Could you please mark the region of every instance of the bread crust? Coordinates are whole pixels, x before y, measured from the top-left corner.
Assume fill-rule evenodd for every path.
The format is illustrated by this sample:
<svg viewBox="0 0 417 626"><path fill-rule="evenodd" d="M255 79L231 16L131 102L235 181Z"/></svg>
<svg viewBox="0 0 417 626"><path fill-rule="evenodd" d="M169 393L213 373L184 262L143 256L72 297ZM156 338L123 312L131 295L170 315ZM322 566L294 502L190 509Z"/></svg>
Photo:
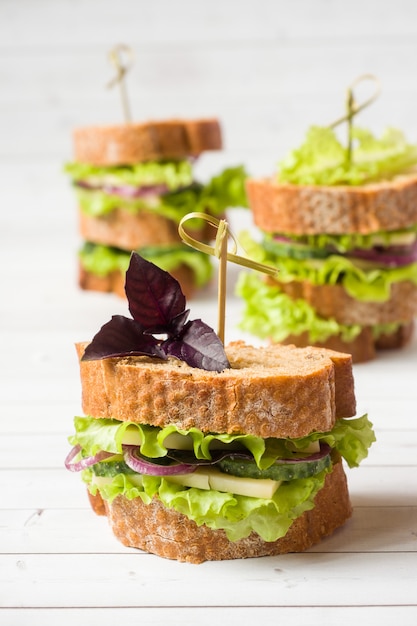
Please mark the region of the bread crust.
<svg viewBox="0 0 417 626"><path fill-rule="evenodd" d="M168 509L155 497L149 505L144 504L140 498L129 500L122 496L118 496L110 503L104 500L104 508L114 535L126 546L138 548L165 558L197 564L206 561L258 557L305 551L344 524L352 513L346 478L341 461L337 461L326 478L324 487L316 495L314 508L304 513L294 521L284 537L272 542L266 542L253 532L247 538L234 542L229 541L223 530L212 530L204 525L200 526L177 511ZM102 514L103 508L95 504L94 509L98 514Z"/></svg>
<svg viewBox="0 0 417 626"><path fill-rule="evenodd" d="M167 159L182 159L191 156L197 156L204 151L213 150L218 150L222 148L221 130L218 120L209 118L190 120L175 119L162 121L150 121L143 123L132 123L121 125L83 127L75 129L73 133L73 144L74 160L99 166L108 166L126 164L133 164L145 161Z"/></svg>
<svg viewBox="0 0 417 626"><path fill-rule="evenodd" d="M359 233L364 234L406 228L417 223L417 172L409 175L399 176L392 180L358 186L308 186L279 183L269 178L247 180L246 186L249 204L252 210L255 223L263 232L302 235L328 233L335 234Z"/></svg>
<svg viewBox="0 0 417 626"><path fill-rule="evenodd" d="M318 315L324 318L332 318L341 324L351 325L358 324L364 326L411 321L417 314L417 285L410 281L395 282L391 284L389 300L381 302L373 302L361 301L350 296L341 285L314 285L307 281L291 281L286 283L267 277L266 282L271 285L278 284L281 290L293 299L302 299L306 301L314 308Z"/></svg>
<svg viewBox="0 0 417 626"><path fill-rule="evenodd" d="M178 225L171 220L156 213L144 211L132 213L122 208L118 208L105 215L101 216L91 216L79 211L79 233L84 240L104 245L111 246L126 250L135 250L146 246L167 245L177 244L181 242L178 232Z"/></svg>
<svg viewBox="0 0 417 626"><path fill-rule="evenodd" d="M107 293L113 293L122 298L126 299L125 288L125 282L126 276L124 272L115 270L104 276L99 276L86 270L81 263L79 263L78 276L78 283L81 289L85 290L102 292ZM193 271L189 266L182 264L170 271L171 276L175 278L180 284L182 290L187 300L191 298L196 293L197 287Z"/></svg>
<svg viewBox="0 0 417 626"><path fill-rule="evenodd" d="M84 240L104 245L111 246L130 251L139 249L146 246L175 245L183 243L178 231L178 224L172 220L155 212L143 210L133 213L120 206L104 216L91 216L79 211L79 232ZM201 228L187 229L189 235L202 241L209 241L215 238L215 231L209 222L204 221ZM222 213L218 219L225 218Z"/></svg>
<svg viewBox="0 0 417 626"><path fill-rule="evenodd" d="M321 342L312 342L307 331L298 335L288 335L281 343L303 347L311 345L322 348L349 353L352 357L352 363L363 363L375 359L378 350L397 349L403 347L409 343L413 334L414 322L412 321L401 325L395 332L388 334L382 334L376 339L374 338L371 327L364 327L358 336L354 340L348 342L343 340L340 335L333 335L326 340Z"/></svg>
<svg viewBox="0 0 417 626"><path fill-rule="evenodd" d="M351 355L309 347L301 349L278 345L256 349L241 342L233 342L225 348L232 367L220 373L189 367L185 362L174 359L163 361L146 357L131 357L79 362L82 390L82 406L84 413L97 418L111 418L163 427L172 424L185 429L196 427L204 432L253 434L262 437L302 437L314 431L325 432L331 430L337 418L355 416L356 408ZM80 360L88 343L77 343L76 347Z"/></svg>

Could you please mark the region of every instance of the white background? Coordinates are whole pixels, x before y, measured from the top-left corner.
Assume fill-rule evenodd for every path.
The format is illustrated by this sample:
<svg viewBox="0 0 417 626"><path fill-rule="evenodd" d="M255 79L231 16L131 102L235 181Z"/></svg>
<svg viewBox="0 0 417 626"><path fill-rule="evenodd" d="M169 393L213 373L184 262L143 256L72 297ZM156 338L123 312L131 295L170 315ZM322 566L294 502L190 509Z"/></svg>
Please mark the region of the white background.
<svg viewBox="0 0 417 626"><path fill-rule="evenodd" d="M135 0L0 0L0 362L0 620L2 624L102 623L188 624L238 621L242 624L290 622L297 624L392 624L397 621L409 625L417 623L417 342L403 351L380 355L375 362L354 367L359 411L368 411L376 427L378 442L361 468L348 473L355 515L344 529L306 554L236 562L223 562L192 566L170 562L123 548L111 535L105 520L91 513L79 478L62 469L74 413L80 412L80 390L73 342L88 339L113 313L127 313L124 302L113 296L79 292L76 282L77 220L73 194L61 167L72 155L71 132L75 126L123 122L119 91L104 87L115 73L108 60L109 49L120 42L131 46L136 60L126 83L134 118L140 122L149 118L219 116L224 132L225 151L204 156L197 168L202 179L226 166L244 163L252 175L270 175L287 151L301 141L309 124L327 124L343 112L346 86L360 74L377 74L383 86L381 97L357 121L379 134L388 125L402 128L410 141L417 142L417 3L413 0L335 0ZM191 314L216 325L215 284L190 302ZM232 296L236 269L230 268L226 340L238 337L239 302ZM242 210L230 218L234 225L250 224L250 215ZM358 98L369 96L365 85Z"/></svg>

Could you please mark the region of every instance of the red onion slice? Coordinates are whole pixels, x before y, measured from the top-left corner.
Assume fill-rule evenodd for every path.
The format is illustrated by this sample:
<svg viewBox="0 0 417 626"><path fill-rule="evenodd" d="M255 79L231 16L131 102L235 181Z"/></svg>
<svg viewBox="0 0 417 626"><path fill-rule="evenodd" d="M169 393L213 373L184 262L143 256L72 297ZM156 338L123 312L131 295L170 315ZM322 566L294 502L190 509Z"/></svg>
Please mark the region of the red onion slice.
<svg viewBox="0 0 417 626"><path fill-rule="evenodd" d="M346 255L352 259L356 258L373 262L388 267L399 267L409 265L417 261L417 242L411 246L389 246L385 248L374 248L367 250L359 249L353 250Z"/></svg>
<svg viewBox="0 0 417 626"><path fill-rule="evenodd" d="M401 267L417 262L417 241L409 245L399 245L375 246L371 248L356 248L343 253L330 246L322 249L309 248L307 244L300 244L282 235L274 235L274 241L287 244L294 249L306 250L306 259L309 249L312 258L316 257L320 258L334 254L341 256L346 256L347 258L368 261L377 265L394 268Z"/></svg>
<svg viewBox="0 0 417 626"><path fill-rule="evenodd" d="M124 460L129 467L137 473L156 476L165 476L179 474L191 473L196 469L196 465L194 465L183 463L177 463L170 465L160 465L147 460L142 457L139 458L136 453L140 450L138 446L133 446L123 445L124 456Z"/></svg>
<svg viewBox="0 0 417 626"><path fill-rule="evenodd" d="M128 185L92 184L86 181L80 180L75 183L75 186L90 191L101 191L110 195L116 195L125 198L145 198L149 196L160 196L169 192L169 187L164 183L145 185L138 187Z"/></svg>
<svg viewBox="0 0 417 626"><path fill-rule="evenodd" d="M76 445L78 446L73 447L67 456L64 463L66 468L71 471L77 472L87 468L114 455L114 453L102 451L93 456L83 458L76 462L72 462L73 460L81 450L81 445Z"/></svg>

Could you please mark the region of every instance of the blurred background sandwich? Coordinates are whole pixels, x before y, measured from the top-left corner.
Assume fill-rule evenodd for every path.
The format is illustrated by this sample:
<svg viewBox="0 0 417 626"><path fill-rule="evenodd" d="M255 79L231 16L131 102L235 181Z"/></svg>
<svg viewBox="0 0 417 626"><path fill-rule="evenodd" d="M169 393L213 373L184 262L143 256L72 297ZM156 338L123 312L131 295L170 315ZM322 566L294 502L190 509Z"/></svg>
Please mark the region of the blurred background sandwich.
<svg viewBox="0 0 417 626"><path fill-rule="evenodd" d="M67 164L65 169L72 180L79 208L79 231L84 243L79 255L79 284L84 289L112 292L124 297L124 277L132 250L140 251L141 255L173 274L179 281L187 297L208 283L211 277L212 267L207 256L184 245L178 236L178 224L182 217L191 211L197 211L220 217L228 207L247 205L244 184L246 175L243 167L227 168L204 184L195 180L193 164L203 152L222 149L221 127L217 119L171 120L77 128L73 134L73 162ZM207 242L211 237L210 228L204 221L194 220L194 237Z"/></svg>
<svg viewBox="0 0 417 626"><path fill-rule="evenodd" d="M245 302L242 327L253 334L279 342L323 346L351 353L355 362L371 360L378 349L403 347L410 340L417 311L417 146L409 144L400 130L388 128L379 139L369 131L358 127L350 127L350 145L345 147L332 127L311 127L302 145L291 152L280 164L278 173L269 178L250 179L247 183L248 197L254 223L259 230L260 238L243 234L242 242L250 256L280 269L276 279L245 274L240 277L238 292Z"/></svg>

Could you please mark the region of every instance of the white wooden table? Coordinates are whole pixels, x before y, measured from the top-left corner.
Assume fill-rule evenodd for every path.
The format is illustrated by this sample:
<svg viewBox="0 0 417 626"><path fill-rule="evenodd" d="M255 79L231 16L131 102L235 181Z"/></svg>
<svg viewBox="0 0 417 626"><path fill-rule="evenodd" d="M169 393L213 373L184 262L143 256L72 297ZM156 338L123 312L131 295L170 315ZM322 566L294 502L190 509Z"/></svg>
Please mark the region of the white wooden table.
<svg viewBox="0 0 417 626"><path fill-rule="evenodd" d="M139 52L130 92L141 117L218 114L226 132L226 151L203 160L202 171L214 173L224 165L245 162L253 173L270 173L279 157L310 122L324 122L338 114L344 85L363 71L375 71L384 82L384 98L373 109L378 124L390 123L405 129L413 142L417 140L416 102L417 6L412 0L385 2L268 1L164 1L102 0L0 0L0 350L0 623L9 626L28 624L171 624L252 623L416 625L417 621L417 339L403 351L380 355L375 362L354 366L359 414L367 410L375 426L378 441L359 469L347 471L354 516L340 531L307 553L278 557L192 565L173 562L122 547L111 534L106 519L93 515L79 477L63 469L73 417L80 412L80 389L74 341L88 339L113 313L127 313L125 303L116 297L79 291L76 284L77 225L74 198L60 167L71 153L70 132L75 125L120 120L117 96L101 89L112 73L103 59L107 50L120 40L129 43ZM215 284L190 302L191 314L216 326ZM232 295L236 269L230 268L226 340L239 338L240 302ZM249 221L247 212L231 218L238 225Z"/></svg>

